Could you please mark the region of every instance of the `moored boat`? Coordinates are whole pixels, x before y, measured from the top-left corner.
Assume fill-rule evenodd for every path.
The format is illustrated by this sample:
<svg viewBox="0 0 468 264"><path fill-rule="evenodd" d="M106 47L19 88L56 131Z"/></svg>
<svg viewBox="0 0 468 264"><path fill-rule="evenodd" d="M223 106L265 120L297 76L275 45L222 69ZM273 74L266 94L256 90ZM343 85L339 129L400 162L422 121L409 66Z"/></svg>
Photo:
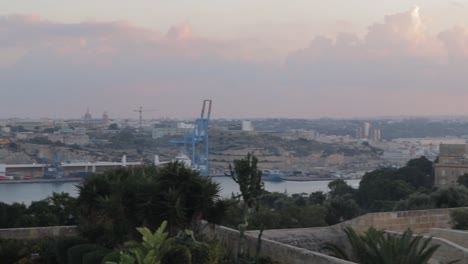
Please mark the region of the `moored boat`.
<svg viewBox="0 0 468 264"><path fill-rule="evenodd" d="M288 177L288 175L277 170L263 169L262 172L262 180L265 181L282 181Z"/></svg>

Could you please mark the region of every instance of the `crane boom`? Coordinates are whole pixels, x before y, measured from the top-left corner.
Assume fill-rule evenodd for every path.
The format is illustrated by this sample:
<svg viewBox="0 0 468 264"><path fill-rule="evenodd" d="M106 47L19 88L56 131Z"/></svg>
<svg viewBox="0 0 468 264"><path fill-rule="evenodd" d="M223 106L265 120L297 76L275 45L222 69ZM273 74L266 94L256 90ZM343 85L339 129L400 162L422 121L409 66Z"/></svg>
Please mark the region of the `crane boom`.
<svg viewBox="0 0 468 264"><path fill-rule="evenodd" d="M137 109L133 110L134 112L138 112L139 114L139 127L141 131L142 125L142 113L145 112L150 112L159 111L155 109L151 109L143 110L143 107L141 106Z"/></svg>

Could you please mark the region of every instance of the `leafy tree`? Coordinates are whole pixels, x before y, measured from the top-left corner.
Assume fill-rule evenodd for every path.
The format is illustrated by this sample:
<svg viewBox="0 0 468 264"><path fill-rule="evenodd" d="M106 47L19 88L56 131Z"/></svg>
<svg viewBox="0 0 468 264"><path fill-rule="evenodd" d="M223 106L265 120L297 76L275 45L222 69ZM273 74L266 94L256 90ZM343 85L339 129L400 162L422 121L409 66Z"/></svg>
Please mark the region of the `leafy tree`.
<svg viewBox="0 0 468 264"><path fill-rule="evenodd" d="M395 202L407 198L410 194L414 192L414 188L406 181L399 179L397 170L386 168L384 169L379 169L365 174L361 180L357 195L358 201L361 206L366 209L372 209L372 211L380 211L377 205L382 204L381 201L386 201Z"/></svg>
<svg viewBox="0 0 468 264"><path fill-rule="evenodd" d="M327 209L326 221L330 225L336 224L346 220L352 219L360 214L360 209L357 203L350 194L345 195L333 197L325 202L325 205Z"/></svg>
<svg viewBox="0 0 468 264"><path fill-rule="evenodd" d="M229 164L230 175L232 178L239 186L241 194L239 198L242 198L242 214L243 222L238 226L240 235L237 258L237 262L244 257L245 245L245 231L248 226L248 216L249 210L255 209L257 212L259 208L258 206L257 197L261 195L264 187L261 178L262 172L257 168L258 158L250 153L249 152L245 158L238 160L234 160L234 168ZM263 228L261 228L260 236L261 236Z"/></svg>
<svg viewBox="0 0 468 264"><path fill-rule="evenodd" d="M152 166L137 168L121 168L107 171L101 174L89 177L79 189L78 205L79 211L79 226L83 234L91 240L105 245L112 246L133 238L138 234L134 232L136 227L143 226L150 228L154 228L165 220L169 220L169 233L175 235L179 229L185 229L192 223L201 219L212 220L207 217L215 215L218 219L222 217L222 212L214 215L215 208L219 210L224 208L218 204L220 186L209 178L201 176L196 172L177 162L173 162L159 168Z"/></svg>
<svg viewBox="0 0 468 264"><path fill-rule="evenodd" d="M468 228L468 209L460 208L462 209L455 209L450 211L450 214L452 226L453 229L467 230Z"/></svg>
<svg viewBox="0 0 468 264"><path fill-rule="evenodd" d="M337 179L332 181L328 184L328 188L330 189L329 195L333 198L334 197L341 196L349 194L350 195L354 195L356 191L355 189L350 186L342 179Z"/></svg>
<svg viewBox="0 0 468 264"><path fill-rule="evenodd" d="M433 163L424 156L419 157L421 158L412 159L407 162L406 166L415 168L419 170L427 175L429 175L433 174Z"/></svg>
<svg viewBox="0 0 468 264"><path fill-rule="evenodd" d="M423 171L416 167L415 167L406 166L399 169L398 170L395 174L395 178L403 181L411 185L414 189L423 188L432 188L434 180L433 181L432 173L427 173Z"/></svg>
<svg viewBox="0 0 468 264"><path fill-rule="evenodd" d="M468 173L466 173L458 177L457 182L458 184L468 188Z"/></svg>
<svg viewBox="0 0 468 264"><path fill-rule="evenodd" d="M315 191L317 192L312 192L309 196L309 203L314 204L323 204L326 199L326 195L321 191Z"/></svg>
<svg viewBox="0 0 468 264"><path fill-rule="evenodd" d="M412 193L407 199L399 201L395 206L394 211L413 210L418 210L434 208L434 201L432 200L430 195L422 193Z"/></svg>
<svg viewBox="0 0 468 264"><path fill-rule="evenodd" d="M167 224L165 220L158 229L153 233L147 228L137 228L137 230L142 236L142 243L133 242L129 243L130 249L128 249L128 252L121 252L120 260L119 264L132 264L136 262L138 264L159 264L162 256L161 249L168 235L165 231Z"/></svg>
<svg viewBox="0 0 468 264"><path fill-rule="evenodd" d="M8 228L21 227L21 226L18 220L21 216L25 215L27 211L27 207L24 204L14 203L11 205L5 204L7 203L0 202L0 228Z"/></svg>
<svg viewBox="0 0 468 264"><path fill-rule="evenodd" d="M331 252L335 256L347 260L351 260L363 264L426 264L434 253L438 249L440 245L430 245L431 238L426 239L422 236L415 236L410 230L406 231L402 234L388 234L383 231L370 228L362 235L357 234L351 227L346 227L344 231L351 246L352 252L352 256L348 256L341 248L333 244L328 244L324 247Z"/></svg>
<svg viewBox="0 0 468 264"><path fill-rule="evenodd" d="M452 187L444 188L438 190L435 192L431 193L431 197L434 203L437 208L445 208L462 207L468 205L468 191L465 187L457 186Z"/></svg>
<svg viewBox="0 0 468 264"><path fill-rule="evenodd" d="M52 127L54 128L47 128L43 129L43 133L53 133L59 130L61 128L57 127Z"/></svg>
<svg viewBox="0 0 468 264"><path fill-rule="evenodd" d="M115 123L113 123L109 125L108 129L111 130L118 130L119 128L117 124Z"/></svg>

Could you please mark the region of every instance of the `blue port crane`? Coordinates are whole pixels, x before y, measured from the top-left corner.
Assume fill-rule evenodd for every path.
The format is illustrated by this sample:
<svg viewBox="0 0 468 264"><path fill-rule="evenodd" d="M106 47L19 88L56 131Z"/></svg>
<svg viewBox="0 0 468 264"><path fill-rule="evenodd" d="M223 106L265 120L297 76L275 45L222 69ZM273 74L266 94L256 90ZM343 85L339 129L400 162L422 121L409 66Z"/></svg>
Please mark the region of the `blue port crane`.
<svg viewBox="0 0 468 264"><path fill-rule="evenodd" d="M52 160L46 158L42 158L42 159L47 165L44 173L43 178L50 179L55 179L62 178L64 177L64 173L62 164L62 160L61 151L57 150L55 154L55 158L53 162Z"/></svg>
<svg viewBox="0 0 468 264"><path fill-rule="evenodd" d="M179 145L183 145L183 154L184 154L191 158L191 162L192 168L200 172L202 175L207 176L209 175L209 130L210 120L212 105L212 100L205 99L203 103L200 117L195 120L193 129L191 133L185 133L183 140L170 140L171 143Z"/></svg>

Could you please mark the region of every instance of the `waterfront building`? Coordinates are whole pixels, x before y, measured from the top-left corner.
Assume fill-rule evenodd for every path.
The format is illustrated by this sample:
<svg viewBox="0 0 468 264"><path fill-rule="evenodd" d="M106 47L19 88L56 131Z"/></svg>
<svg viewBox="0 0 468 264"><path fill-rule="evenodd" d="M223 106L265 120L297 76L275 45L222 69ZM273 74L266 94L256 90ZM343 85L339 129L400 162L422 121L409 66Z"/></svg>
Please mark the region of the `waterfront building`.
<svg viewBox="0 0 468 264"><path fill-rule="evenodd" d="M441 144L439 148L439 158L438 162L434 164L435 178L434 184L439 187L450 186L456 185L458 177L468 172L468 144Z"/></svg>

